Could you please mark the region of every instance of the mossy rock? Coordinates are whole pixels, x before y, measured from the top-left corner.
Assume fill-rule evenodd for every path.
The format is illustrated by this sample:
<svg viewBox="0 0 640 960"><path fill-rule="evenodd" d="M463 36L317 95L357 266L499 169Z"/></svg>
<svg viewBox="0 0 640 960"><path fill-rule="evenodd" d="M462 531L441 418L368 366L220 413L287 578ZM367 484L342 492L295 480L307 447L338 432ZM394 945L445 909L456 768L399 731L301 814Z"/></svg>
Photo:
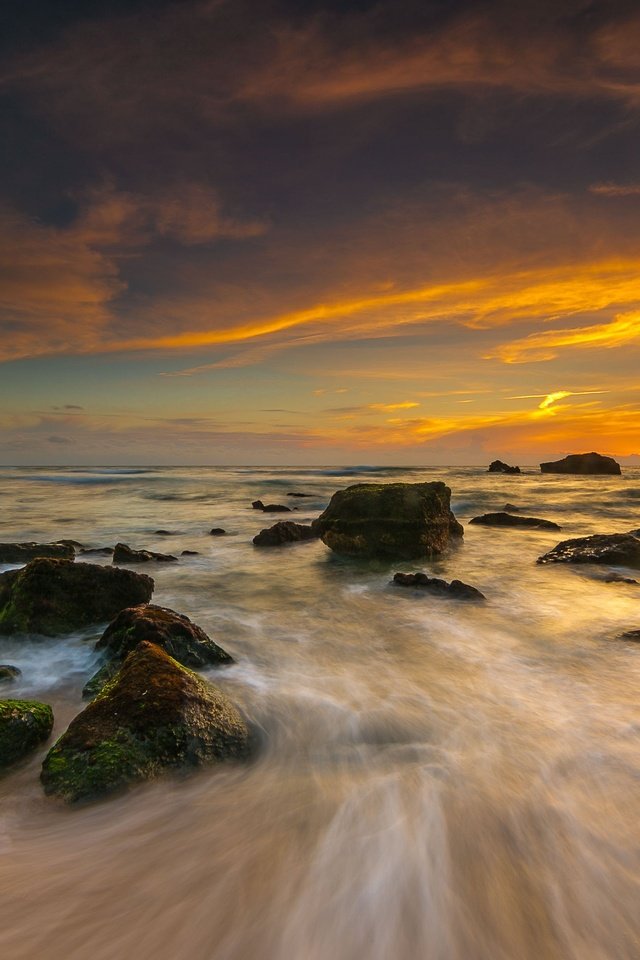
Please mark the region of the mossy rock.
<svg viewBox="0 0 640 960"><path fill-rule="evenodd" d="M356 484L334 494L327 508L311 526L329 548L340 554L395 559L411 559L439 554L448 546L451 539L463 537L463 528L456 520L450 508L451 491L442 481L424 483Z"/></svg>
<svg viewBox="0 0 640 960"><path fill-rule="evenodd" d="M223 693L187 668L183 667L156 645L145 641L129 654L118 672L95 699L74 720L48 753L43 764L41 779L46 793L72 802L96 799L124 789L134 782L155 778L167 769L188 768L222 761L247 759L251 753L252 739L249 727L237 709Z"/></svg>
<svg viewBox="0 0 640 960"><path fill-rule="evenodd" d="M95 649L104 653L108 660L84 687L83 696L90 697L95 696L109 679L116 673L122 660L143 640L155 643L182 665L196 668L234 663L233 658L201 629L186 616L167 608L151 604L143 604L122 610L107 628L96 644Z"/></svg>
<svg viewBox="0 0 640 960"><path fill-rule="evenodd" d="M59 541L55 543L42 544L34 542L22 542L0 543L0 563L8 563L25 564L34 559L39 558L74 559L75 551L71 541Z"/></svg>
<svg viewBox="0 0 640 960"><path fill-rule="evenodd" d="M35 559L21 569L0 574L0 633L32 633L51 636L72 631L94 623L110 620L124 608L149 601L153 592L154 582L150 577L127 570L65 560Z"/></svg>
<svg viewBox="0 0 640 960"><path fill-rule="evenodd" d="M48 738L53 726L53 713L50 706L41 702L6 699L1 699L0 704L0 770L21 759L42 742Z"/></svg>

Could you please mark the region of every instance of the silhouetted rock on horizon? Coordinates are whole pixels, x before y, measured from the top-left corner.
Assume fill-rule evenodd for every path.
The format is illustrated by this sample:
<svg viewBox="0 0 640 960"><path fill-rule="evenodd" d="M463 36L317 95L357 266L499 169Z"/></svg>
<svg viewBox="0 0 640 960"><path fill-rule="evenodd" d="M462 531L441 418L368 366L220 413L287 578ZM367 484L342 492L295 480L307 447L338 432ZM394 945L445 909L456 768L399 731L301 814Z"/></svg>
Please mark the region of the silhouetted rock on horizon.
<svg viewBox="0 0 640 960"><path fill-rule="evenodd" d="M33 559L44 558L71 560L75 557L75 550L70 541L53 543L19 542L0 543L0 563L27 563Z"/></svg>
<svg viewBox="0 0 640 960"><path fill-rule="evenodd" d="M261 530L253 539L253 544L257 546L276 546L284 544L305 541L318 538L319 534L314 530L313 526L296 523L292 521L280 521L271 527Z"/></svg>
<svg viewBox="0 0 640 960"><path fill-rule="evenodd" d="M395 584L405 587L421 588L438 595L450 597L456 599L483 601L487 598L476 588L456 579L450 582L439 578L431 577L421 571L416 573L395 573L393 580Z"/></svg>
<svg viewBox="0 0 640 960"><path fill-rule="evenodd" d="M569 455L559 461L540 463L541 473L554 473L588 475L621 475L621 467L612 457L604 456L594 452L589 453Z"/></svg>
<svg viewBox="0 0 640 960"><path fill-rule="evenodd" d="M567 540L559 543L550 551L537 560L538 564L555 563L597 563L637 567L640 566L640 539L628 534L612 534L610 535L595 535Z"/></svg>
<svg viewBox="0 0 640 960"><path fill-rule="evenodd" d="M152 561L159 562L177 562L177 558L174 556L146 550L136 550L123 543L117 543L114 548L112 560L113 564L124 564L148 562Z"/></svg>
<svg viewBox="0 0 640 960"><path fill-rule="evenodd" d="M488 466L488 472L496 473L515 474L521 474L520 466L511 466L500 460L495 460Z"/></svg>
<svg viewBox="0 0 640 960"><path fill-rule="evenodd" d="M450 488L441 481L422 483L367 483L353 485L334 494L326 510L312 524L312 528L329 548L340 554L395 559L411 559L439 554L449 545L451 538L462 538L464 531L450 509Z"/></svg>
<svg viewBox="0 0 640 960"><path fill-rule="evenodd" d="M48 738L53 728L53 713L50 705L37 701L31 701L7 699L0 699L0 769L3 769L20 760Z"/></svg>
<svg viewBox="0 0 640 960"><path fill-rule="evenodd" d="M561 528L557 523L547 520L538 518L516 515L505 512L495 512L472 518L468 522L472 524L499 527L518 527L550 529L560 530Z"/></svg>

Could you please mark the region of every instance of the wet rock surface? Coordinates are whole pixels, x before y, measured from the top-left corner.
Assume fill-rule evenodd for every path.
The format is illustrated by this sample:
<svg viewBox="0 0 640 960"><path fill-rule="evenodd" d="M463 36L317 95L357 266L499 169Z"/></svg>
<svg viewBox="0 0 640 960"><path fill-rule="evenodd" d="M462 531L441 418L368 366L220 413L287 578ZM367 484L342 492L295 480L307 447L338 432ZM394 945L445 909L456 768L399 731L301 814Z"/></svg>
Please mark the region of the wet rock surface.
<svg viewBox="0 0 640 960"><path fill-rule="evenodd" d="M0 770L20 760L48 738L53 727L53 712L49 705L36 701L0 699Z"/></svg>
<svg viewBox="0 0 640 960"><path fill-rule="evenodd" d="M51 558L72 560L75 555L75 549L70 541L60 542L54 543L18 542L8 543L0 543L0 563L27 563L31 560L38 558Z"/></svg>
<svg viewBox="0 0 640 960"><path fill-rule="evenodd" d="M143 549L143 550L134 549L123 543L117 543L113 552L113 564L125 564L151 562L177 562L177 558L172 555L160 553Z"/></svg>
<svg viewBox="0 0 640 960"><path fill-rule="evenodd" d="M560 526L554 522L543 519L512 514L507 512L495 512L472 518L468 523L472 524L499 527L517 527L538 528L560 530Z"/></svg>
<svg viewBox="0 0 640 960"><path fill-rule="evenodd" d="M487 598L476 588L456 579L450 582L434 577L430 577L421 571L414 573L395 573L393 580L395 584L403 587L418 588L437 595L457 599L483 601Z"/></svg>
<svg viewBox="0 0 640 960"><path fill-rule="evenodd" d="M253 544L257 546L276 546L284 544L305 541L318 538L318 534L314 528L310 525L305 525L289 521L280 521L271 527L261 530L253 539Z"/></svg>
<svg viewBox="0 0 640 960"><path fill-rule="evenodd" d="M601 455L594 452L582 454L574 454L557 461L541 463L540 468L542 473L580 474L591 475L621 475L620 465L611 457Z"/></svg>
<svg viewBox="0 0 640 960"><path fill-rule="evenodd" d="M563 541L559 543L550 551L537 560L538 564L555 563L596 563L636 567L640 567L640 539L628 534L613 534L611 535L595 535Z"/></svg>

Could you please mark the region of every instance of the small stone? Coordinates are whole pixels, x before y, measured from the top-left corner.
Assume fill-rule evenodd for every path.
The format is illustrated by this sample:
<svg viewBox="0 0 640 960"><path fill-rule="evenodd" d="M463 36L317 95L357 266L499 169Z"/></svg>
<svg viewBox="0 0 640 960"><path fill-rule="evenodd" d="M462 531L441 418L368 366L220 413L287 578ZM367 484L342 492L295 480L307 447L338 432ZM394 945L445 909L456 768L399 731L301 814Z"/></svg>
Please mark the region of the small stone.
<svg viewBox="0 0 640 960"><path fill-rule="evenodd" d="M227 531L223 528L215 527L210 530L210 535L213 536L219 537L220 536L225 536Z"/></svg>
<svg viewBox="0 0 640 960"><path fill-rule="evenodd" d="M115 564L126 564L148 562L152 561L159 562L177 562L177 558L173 555L169 555L146 550L136 550L123 543L117 543L114 549L112 562Z"/></svg>
<svg viewBox="0 0 640 960"><path fill-rule="evenodd" d="M495 512L472 518L468 523L472 524L503 527L521 527L536 528L560 530L562 528L557 524L548 520L530 517L520 516L514 516L506 512Z"/></svg>

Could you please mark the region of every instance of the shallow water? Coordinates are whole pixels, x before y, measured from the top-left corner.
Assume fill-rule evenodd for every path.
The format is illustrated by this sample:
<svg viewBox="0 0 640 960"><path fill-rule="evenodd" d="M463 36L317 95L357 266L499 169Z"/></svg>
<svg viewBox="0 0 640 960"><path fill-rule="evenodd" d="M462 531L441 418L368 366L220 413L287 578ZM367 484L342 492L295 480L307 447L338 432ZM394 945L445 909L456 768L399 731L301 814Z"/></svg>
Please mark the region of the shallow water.
<svg viewBox="0 0 640 960"><path fill-rule="evenodd" d="M205 769L183 778L169 776L103 803L69 810L43 797L37 775L45 748L0 780L0 956L20 960L378 960L636 960L640 954L640 647L615 641L616 633L640 626L640 586L603 582L604 569L536 565L534 559L561 539L596 532L621 532L640 527L640 470L625 470L623 477L494 476L475 468L403 470L326 468L0 469L0 540L74 538L94 547L117 542L168 552L201 551L175 565L145 567L156 579L155 601L188 614L237 658L235 666L206 674L226 689L264 733L262 753L247 767ZM425 596L389 585L393 571L419 567L341 560L316 541L273 550L253 548L251 536L280 518L251 510L255 498L297 507L293 520L316 517L335 490L357 480L437 479L452 486L454 511L461 521L509 503L562 524L562 532L465 528L464 544L422 570L472 583L490 598L483 608ZM93 668L95 629L56 640L0 638L0 662L17 664L24 676L2 696L42 698L54 706L57 735L82 707L81 687ZM223 539L207 535L215 525L230 531ZM294 489L314 494L310 499L287 498ZM155 536L158 528L176 531L172 537Z"/></svg>

